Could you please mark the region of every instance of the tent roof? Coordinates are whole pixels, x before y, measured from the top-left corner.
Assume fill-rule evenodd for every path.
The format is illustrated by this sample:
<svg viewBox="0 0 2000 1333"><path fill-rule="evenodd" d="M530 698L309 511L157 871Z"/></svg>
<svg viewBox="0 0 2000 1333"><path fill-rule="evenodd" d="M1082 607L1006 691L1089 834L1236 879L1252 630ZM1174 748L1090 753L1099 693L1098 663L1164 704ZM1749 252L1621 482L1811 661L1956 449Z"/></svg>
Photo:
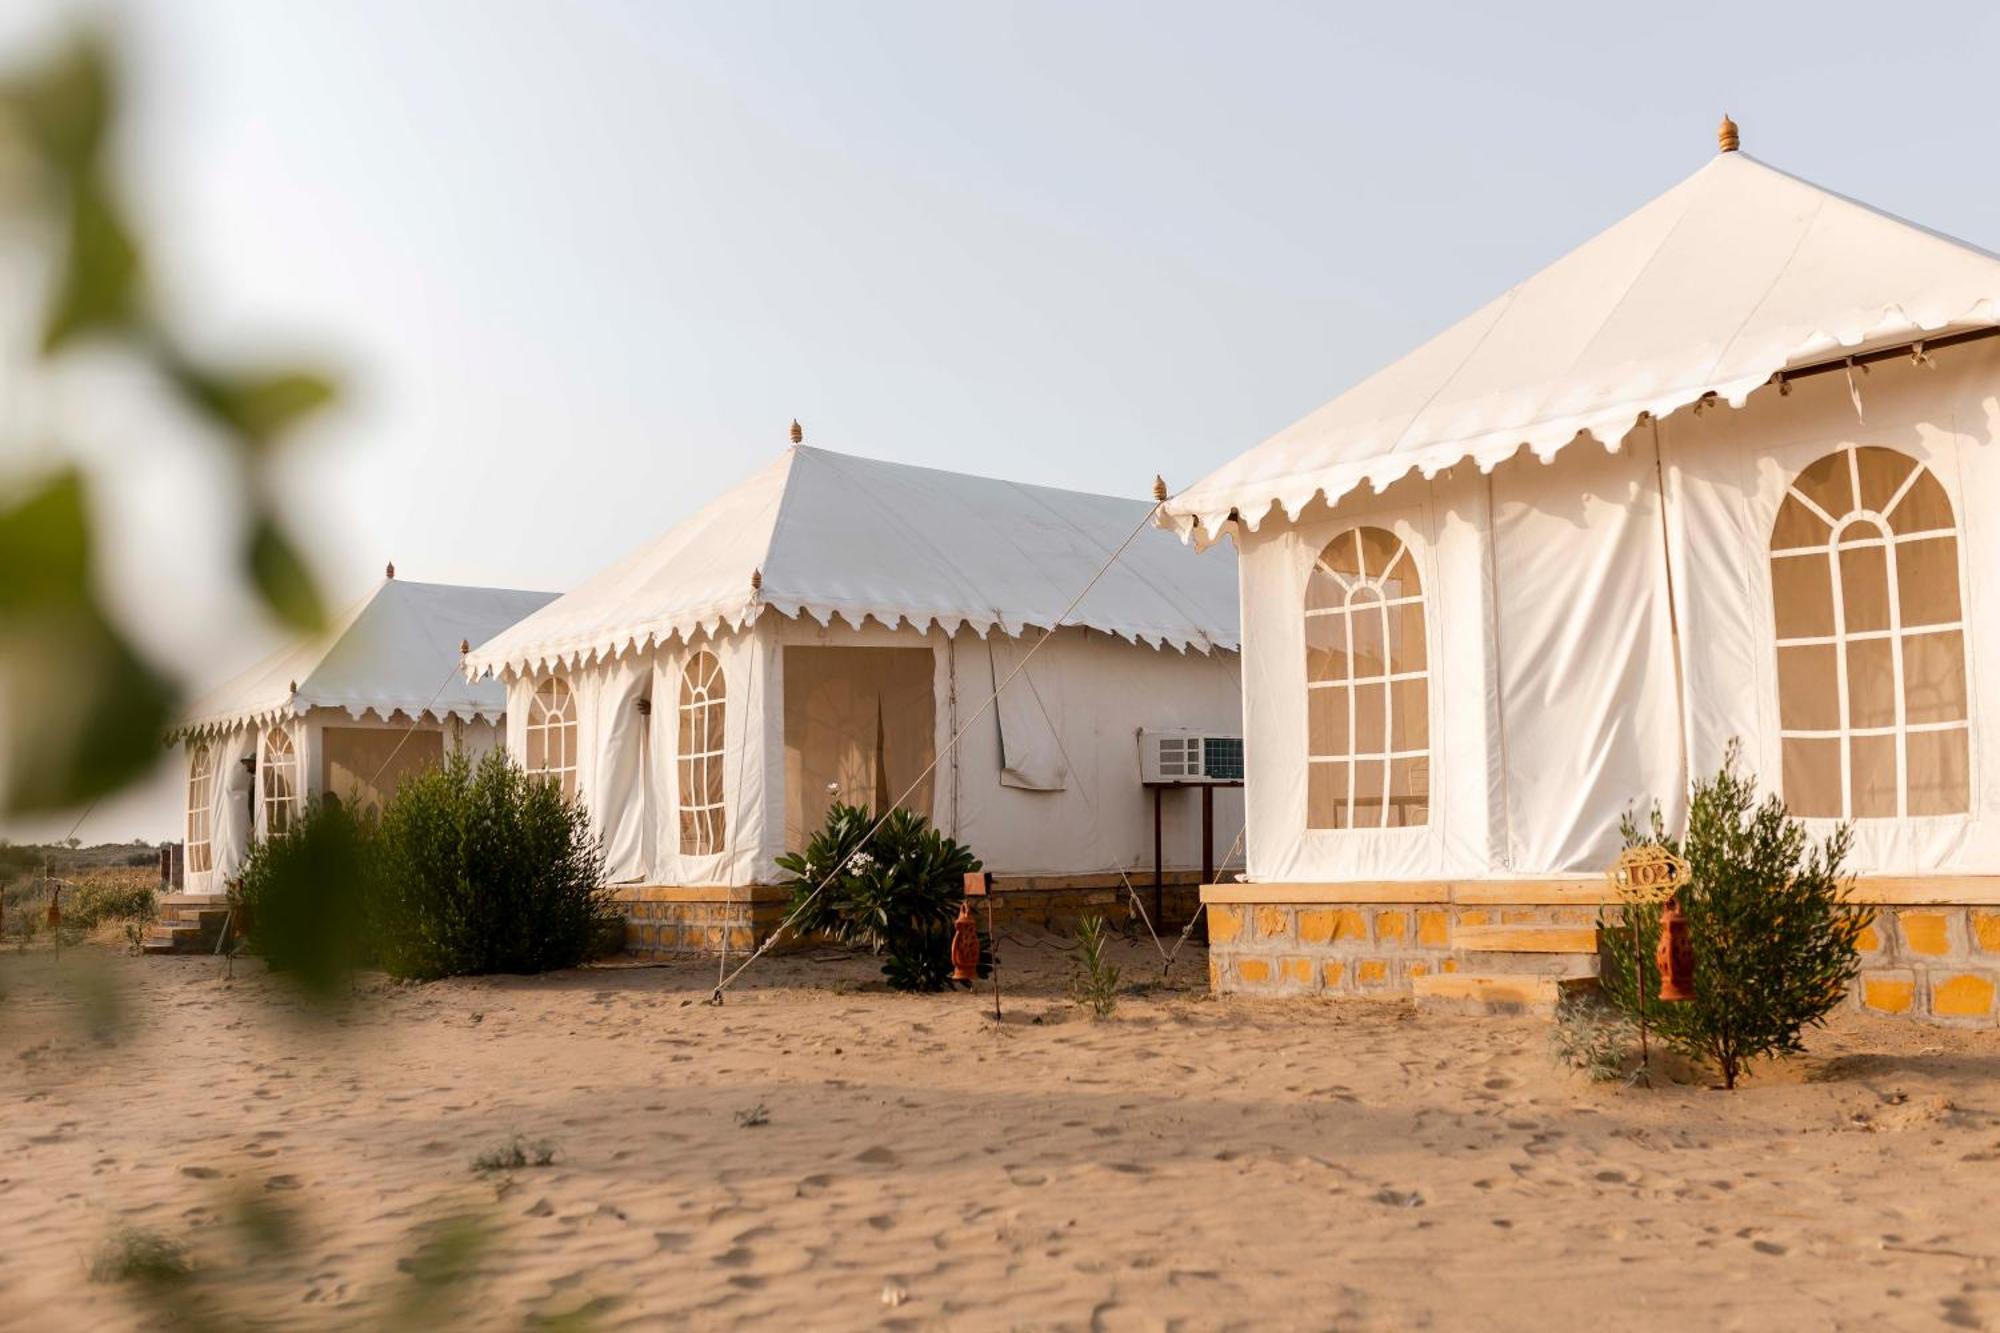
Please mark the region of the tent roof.
<svg viewBox="0 0 2000 1333"><path fill-rule="evenodd" d="M611 656L651 643L747 625L767 608L787 616L930 626L1019 634L1025 626L1049 626L1147 516L1149 503L1014 483L797 446L651 543L472 652L467 667L476 673L527 672ZM1197 560L1169 535L1147 527L1098 580L1068 621L1146 643L1204 650L1238 642L1234 563Z"/></svg>
<svg viewBox="0 0 2000 1333"><path fill-rule="evenodd" d="M1253 530L1275 503L1294 519L1317 494L1331 504L1364 483L1379 491L1415 469L1427 478L1467 458L1488 470L1526 445L1545 461L1582 433L1615 448L1645 412L1661 417L1712 392L1738 407L1776 372L1832 359L1857 348L1896 345L1942 331L2000 323L2000 257L1855 202L1733 151L1720 154L1677 186L1444 332L1174 498L1165 506L1167 522L1206 543L1236 514Z"/></svg>
<svg viewBox="0 0 2000 1333"><path fill-rule="evenodd" d="M437 718L496 719L504 712L505 690L496 684L469 682L458 671L461 641L479 643L554 599L553 593L422 583L390 578L339 617L319 638L285 648L196 702L175 735L193 736L226 731L244 724L260 725L316 707L343 708L358 718L371 711L385 719L398 711L414 717L426 712Z"/></svg>

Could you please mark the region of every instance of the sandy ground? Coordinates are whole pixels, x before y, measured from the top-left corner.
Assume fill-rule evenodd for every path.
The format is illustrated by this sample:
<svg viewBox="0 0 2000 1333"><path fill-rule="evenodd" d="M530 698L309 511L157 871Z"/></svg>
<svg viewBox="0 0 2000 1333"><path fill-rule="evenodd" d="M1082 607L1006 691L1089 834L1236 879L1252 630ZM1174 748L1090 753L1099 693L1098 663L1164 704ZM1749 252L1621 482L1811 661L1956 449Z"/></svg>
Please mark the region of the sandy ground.
<svg viewBox="0 0 2000 1333"><path fill-rule="evenodd" d="M241 963L232 982L213 960L139 960L71 949L61 974L72 982L95 962L126 989L122 1042L96 1044L48 954L0 955L0 1326L41 1329L141 1326L129 1289L88 1277L93 1254L120 1227L140 1226L189 1245L199 1279L174 1300L262 1326L381 1328L429 1270L427 1229L452 1214L491 1228L466 1280L409 1308L420 1327L477 1321L481 1328L582 1313L581 1327L1979 1328L2000 1320L2000 1037L1843 1016L1811 1054L1730 1094L1695 1086L1618 1089L1557 1068L1543 1023L1413 1011L1404 1003L1214 1001L1194 986L1205 961L1197 953L1176 964L1190 988L1128 996L1110 1021L1094 1023L1060 997L1066 962L1050 945L1007 953L1015 966L1006 1020L997 1026L985 996L900 997L880 990L868 962L828 955L771 959L719 1009L701 1004L711 966L610 967L540 978L401 987L365 981L356 1006L338 1023L299 1020L287 993ZM552 1165L477 1173L471 1162L514 1134L551 1142ZM293 1218L291 1239L251 1250L233 1218L259 1204ZM1122 949L1130 981L1158 975L1149 943Z"/></svg>

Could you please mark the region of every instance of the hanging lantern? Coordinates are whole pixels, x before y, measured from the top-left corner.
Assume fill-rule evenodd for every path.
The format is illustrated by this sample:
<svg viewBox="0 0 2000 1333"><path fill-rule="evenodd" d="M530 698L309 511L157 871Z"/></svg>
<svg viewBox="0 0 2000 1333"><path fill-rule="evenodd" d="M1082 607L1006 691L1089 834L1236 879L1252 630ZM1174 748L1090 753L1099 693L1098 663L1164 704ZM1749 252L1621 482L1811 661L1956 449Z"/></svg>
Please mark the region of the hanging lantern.
<svg viewBox="0 0 2000 1333"><path fill-rule="evenodd" d="M981 950L975 922L970 909L970 902L962 900L959 914L955 921L951 950L953 966L952 980L969 985L977 980Z"/></svg>
<svg viewBox="0 0 2000 1333"><path fill-rule="evenodd" d="M48 928L52 931L59 930L62 919L60 905L60 898L61 888L58 884L54 889L48 908L46 922Z"/></svg>
<svg viewBox="0 0 2000 1333"><path fill-rule="evenodd" d="M1694 956L1688 918L1681 909L1676 896L1667 899L1662 910L1655 958L1660 977L1659 999L1664 1002L1682 1002L1694 999Z"/></svg>

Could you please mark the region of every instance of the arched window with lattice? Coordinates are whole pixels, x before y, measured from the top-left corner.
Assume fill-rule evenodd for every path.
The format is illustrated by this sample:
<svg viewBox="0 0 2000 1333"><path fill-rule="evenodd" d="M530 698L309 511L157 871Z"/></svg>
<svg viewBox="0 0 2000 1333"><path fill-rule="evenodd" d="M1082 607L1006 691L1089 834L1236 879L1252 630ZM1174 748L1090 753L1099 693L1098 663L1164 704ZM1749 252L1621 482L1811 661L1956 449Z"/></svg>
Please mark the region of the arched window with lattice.
<svg viewBox="0 0 2000 1333"><path fill-rule="evenodd" d="M1848 447L1829 454L1799 473L1781 503L1771 532L1770 551L1784 798L1795 816L1859 819L1958 814L1969 810L1969 717L1956 524L1950 498L1930 469L1905 454L1882 447Z"/></svg>
<svg viewBox="0 0 2000 1333"><path fill-rule="evenodd" d="M532 774L544 774L558 783L565 799L576 795L576 768L578 748L576 704L571 686L560 677L550 676L538 683L530 700L525 732L525 770Z"/></svg>
<svg viewBox="0 0 2000 1333"><path fill-rule="evenodd" d="M197 743L190 753L187 782L185 872L195 874L208 873L213 867L211 832L215 775L212 748L205 743Z"/></svg>
<svg viewBox="0 0 2000 1333"><path fill-rule="evenodd" d="M679 846L683 855L700 856L718 854L723 848L726 831L724 792L724 733L726 686L722 667L714 654L705 650L695 653L683 668L678 707Z"/></svg>
<svg viewBox="0 0 2000 1333"><path fill-rule="evenodd" d="M288 730L281 726L274 726L267 731L263 739L259 770L266 834L273 837L289 830L297 812L299 792L297 755L293 739Z"/></svg>
<svg viewBox="0 0 2000 1333"><path fill-rule="evenodd" d="M1413 555L1401 538L1380 527L1357 527L1340 534L1322 550L1309 575L1304 605L1308 743L1307 828L1317 830L1407 827L1427 824L1430 804L1429 688L1422 586Z"/></svg>

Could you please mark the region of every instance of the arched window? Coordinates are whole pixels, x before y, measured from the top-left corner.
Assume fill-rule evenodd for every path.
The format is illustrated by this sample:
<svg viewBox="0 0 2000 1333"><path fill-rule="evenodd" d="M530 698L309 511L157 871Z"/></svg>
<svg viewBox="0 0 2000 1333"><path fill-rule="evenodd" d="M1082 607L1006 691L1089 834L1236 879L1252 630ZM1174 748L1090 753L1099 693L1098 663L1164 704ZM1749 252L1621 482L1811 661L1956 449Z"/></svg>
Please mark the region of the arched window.
<svg viewBox="0 0 2000 1333"><path fill-rule="evenodd" d="M284 727L273 727L265 735L260 763L261 785L267 835L278 835L288 830L296 813L298 800L297 757L292 737Z"/></svg>
<svg viewBox="0 0 2000 1333"><path fill-rule="evenodd" d="M726 832L723 765L726 688L723 671L717 658L709 651L695 652L683 669L678 711L679 844L683 855L702 856L721 852Z"/></svg>
<svg viewBox="0 0 2000 1333"><path fill-rule="evenodd" d="M576 792L577 712L572 689L562 678L551 676L538 683L530 701L525 733L526 745L525 769L530 773L545 774L558 782L564 798L573 798Z"/></svg>
<svg viewBox="0 0 2000 1333"><path fill-rule="evenodd" d="M1323 550L1309 576L1305 604L1308 755L1307 828L1348 829L1413 826L1427 824L1429 807L1428 678L1422 590L1414 559L1403 542L1388 530L1365 526L1342 533Z"/></svg>
<svg viewBox="0 0 2000 1333"><path fill-rule="evenodd" d="M204 743L195 745L189 756L184 870L189 873L208 873L212 868L211 826L213 801L214 765L213 756L209 746Z"/></svg>
<svg viewBox="0 0 2000 1333"><path fill-rule="evenodd" d="M1791 485L1773 523L1770 560L1777 661L1784 797L1794 815L1854 819L1963 813L1969 809L1968 708L1955 520L1949 497L1933 474L1915 459L1882 447L1848 447L1826 456L1802 471Z"/></svg>

